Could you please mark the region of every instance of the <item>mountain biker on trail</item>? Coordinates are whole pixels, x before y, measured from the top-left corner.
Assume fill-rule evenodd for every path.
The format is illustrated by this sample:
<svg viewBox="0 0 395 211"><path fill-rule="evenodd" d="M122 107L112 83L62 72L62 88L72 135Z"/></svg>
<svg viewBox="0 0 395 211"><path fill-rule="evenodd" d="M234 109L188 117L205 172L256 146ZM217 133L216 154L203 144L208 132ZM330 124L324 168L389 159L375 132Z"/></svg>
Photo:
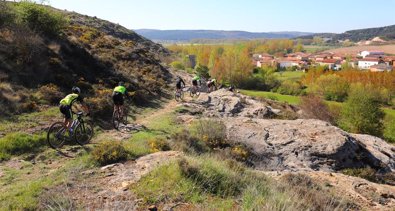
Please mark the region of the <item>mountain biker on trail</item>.
<svg viewBox="0 0 395 211"><path fill-rule="evenodd" d="M59 107L60 111L64 116L64 126L67 131L73 132L69 130L71 130L72 118L72 105L75 101L79 101L82 105L82 109L89 115L89 110L85 103L83 101L83 97L80 95L81 91L79 87L74 86L72 89L72 94L67 95L67 96L60 101L60 103Z"/></svg>
<svg viewBox="0 0 395 211"><path fill-rule="evenodd" d="M185 87L185 83L183 79L179 76L177 76L176 85L177 92L178 94L181 90L181 89Z"/></svg>
<svg viewBox="0 0 395 211"><path fill-rule="evenodd" d="M208 79L207 86L210 91L212 86L213 88L214 86L214 90L218 89L217 88L216 83L216 79L210 79L209 81Z"/></svg>
<svg viewBox="0 0 395 211"><path fill-rule="evenodd" d="M192 85L195 87L197 87L199 83L200 86L201 80L201 79L198 75L194 75L196 76L192 79Z"/></svg>
<svg viewBox="0 0 395 211"><path fill-rule="evenodd" d="M121 115L119 116L123 116L124 110L124 97L128 95L126 87L124 86L124 82L120 82L119 81L118 86L115 87L113 91L112 97L114 105L114 111L119 111L117 112Z"/></svg>

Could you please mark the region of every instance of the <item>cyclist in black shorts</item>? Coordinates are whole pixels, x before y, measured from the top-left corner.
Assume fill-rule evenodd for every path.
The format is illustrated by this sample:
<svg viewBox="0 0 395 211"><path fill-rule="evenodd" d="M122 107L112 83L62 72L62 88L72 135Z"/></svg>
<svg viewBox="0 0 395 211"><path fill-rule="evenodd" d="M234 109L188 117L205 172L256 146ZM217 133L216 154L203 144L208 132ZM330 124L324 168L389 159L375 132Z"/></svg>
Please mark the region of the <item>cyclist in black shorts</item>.
<svg viewBox="0 0 395 211"><path fill-rule="evenodd" d="M82 103L83 108L86 113L89 114L89 112L88 107L84 104L83 103L83 99L81 95L80 94L81 91L79 87L73 87L72 90L72 94L67 95L67 96L60 101L60 105L59 107L60 111L64 116L64 126L69 132L71 125L72 121L72 104L76 101L80 101L78 102Z"/></svg>
<svg viewBox="0 0 395 211"><path fill-rule="evenodd" d="M123 82L119 82L118 86L114 88L112 96L113 101L114 105L114 110L118 111L121 116L123 116L123 115L124 107L123 109L124 103L124 98L127 94L127 92L126 87L125 87Z"/></svg>
<svg viewBox="0 0 395 211"><path fill-rule="evenodd" d="M179 76L177 76L176 85L177 92L180 92L183 87L185 87L185 83L183 79Z"/></svg>

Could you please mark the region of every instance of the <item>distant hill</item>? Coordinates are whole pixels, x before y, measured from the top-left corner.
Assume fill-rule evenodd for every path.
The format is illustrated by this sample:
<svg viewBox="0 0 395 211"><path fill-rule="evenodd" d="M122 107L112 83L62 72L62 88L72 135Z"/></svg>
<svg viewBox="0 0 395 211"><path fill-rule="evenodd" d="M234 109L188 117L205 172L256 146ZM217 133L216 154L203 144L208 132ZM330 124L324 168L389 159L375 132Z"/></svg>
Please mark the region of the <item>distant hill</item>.
<svg viewBox="0 0 395 211"><path fill-rule="evenodd" d="M395 40L395 24L394 25L382 27L363 29L346 31L346 32L339 34L326 33L307 35L309 36L303 36L300 38L312 38L315 36L325 37L328 38L332 38L332 42L336 42L340 40L350 40L354 42L357 42L365 40L371 40L375 38L375 37L379 37L385 40Z"/></svg>
<svg viewBox="0 0 395 211"><path fill-rule="evenodd" d="M314 33L304 32L264 32L258 33L243 31L233 31L211 30L166 30L144 29L138 29L133 31L149 39L159 42L186 42L198 39L209 39L222 40L247 39L260 39L289 38L293 38L302 36L310 35Z"/></svg>

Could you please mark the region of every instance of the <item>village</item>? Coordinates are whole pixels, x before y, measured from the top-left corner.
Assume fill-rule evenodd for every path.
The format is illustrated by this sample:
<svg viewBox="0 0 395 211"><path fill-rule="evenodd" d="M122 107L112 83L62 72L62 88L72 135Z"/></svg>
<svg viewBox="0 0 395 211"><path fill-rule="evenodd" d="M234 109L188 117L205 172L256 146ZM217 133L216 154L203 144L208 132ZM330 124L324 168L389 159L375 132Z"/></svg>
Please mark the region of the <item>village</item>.
<svg viewBox="0 0 395 211"><path fill-rule="evenodd" d="M362 51L355 55L338 54L331 52L323 52L314 54L310 54L302 52L291 53L286 55L283 57L276 57L272 55L264 53L260 54L253 54L253 60L255 67L266 67L264 66L276 67L281 70L286 70L288 69L305 71L306 70L313 66L325 66L329 70L337 71L342 69L342 67L346 66L362 70L368 70L375 72L393 71L395 68L395 56L389 56L381 51Z"/></svg>

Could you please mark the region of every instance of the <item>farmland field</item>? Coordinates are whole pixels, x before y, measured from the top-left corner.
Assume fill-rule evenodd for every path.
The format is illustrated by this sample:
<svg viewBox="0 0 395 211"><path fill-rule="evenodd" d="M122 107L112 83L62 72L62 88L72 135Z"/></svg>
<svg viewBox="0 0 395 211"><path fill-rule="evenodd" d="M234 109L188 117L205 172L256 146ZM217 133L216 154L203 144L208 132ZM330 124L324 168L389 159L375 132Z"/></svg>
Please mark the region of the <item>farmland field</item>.
<svg viewBox="0 0 395 211"><path fill-rule="evenodd" d="M276 72L275 75L280 81L291 80L297 80L301 79L304 74L305 76L305 73L301 71L283 71L281 72Z"/></svg>
<svg viewBox="0 0 395 211"><path fill-rule="evenodd" d="M303 47L306 51L308 53L315 53L324 51L329 50L336 48L337 47L331 46L327 46L311 45L304 45Z"/></svg>
<svg viewBox="0 0 395 211"><path fill-rule="evenodd" d="M359 53L361 51L368 50L373 51L382 51L387 54L395 54L395 45L384 45L380 46L357 46L341 48L327 50L326 52L330 52L342 54L355 55Z"/></svg>

